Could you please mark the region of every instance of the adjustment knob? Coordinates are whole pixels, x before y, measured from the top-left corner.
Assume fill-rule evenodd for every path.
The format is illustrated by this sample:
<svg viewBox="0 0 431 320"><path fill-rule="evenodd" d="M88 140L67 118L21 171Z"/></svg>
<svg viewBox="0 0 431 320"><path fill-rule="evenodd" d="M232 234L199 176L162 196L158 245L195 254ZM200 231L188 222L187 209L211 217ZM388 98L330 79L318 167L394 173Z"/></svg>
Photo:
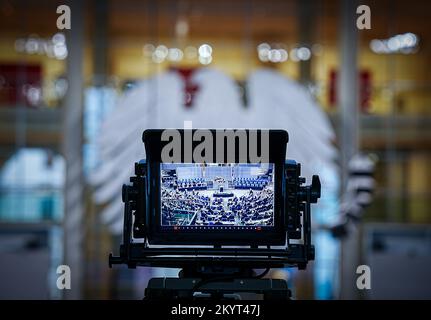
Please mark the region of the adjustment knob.
<svg viewBox="0 0 431 320"><path fill-rule="evenodd" d="M312 203L316 203L317 201L321 196L321 185L319 177L320 176L314 175L312 177L312 183L310 187L310 199Z"/></svg>

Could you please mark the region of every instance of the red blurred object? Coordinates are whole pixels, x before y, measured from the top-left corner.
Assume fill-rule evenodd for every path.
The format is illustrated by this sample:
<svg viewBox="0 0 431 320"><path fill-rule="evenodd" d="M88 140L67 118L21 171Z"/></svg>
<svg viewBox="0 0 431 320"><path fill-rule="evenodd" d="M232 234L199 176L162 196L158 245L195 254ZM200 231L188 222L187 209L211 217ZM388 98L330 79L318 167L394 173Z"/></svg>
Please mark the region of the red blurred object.
<svg viewBox="0 0 431 320"><path fill-rule="evenodd" d="M370 107L370 103L372 90L372 78L371 73L367 70L361 70L359 73L359 99L361 111L365 113L368 113ZM336 106L337 100L337 89L338 91L337 85L338 71L334 70L331 70L329 76L329 83L328 98L330 106Z"/></svg>
<svg viewBox="0 0 431 320"><path fill-rule="evenodd" d="M34 102L30 101L29 100L26 94L29 88L35 88L41 91L42 77L42 69L40 65L30 64L0 64L0 105L14 106L18 104L23 104L29 106L35 106Z"/></svg>
<svg viewBox="0 0 431 320"><path fill-rule="evenodd" d="M361 70L359 76L359 87L360 93L359 91L360 103L361 111L365 113L368 113L370 106L371 95L372 91L371 74L368 70Z"/></svg>
<svg viewBox="0 0 431 320"><path fill-rule="evenodd" d="M192 68L183 68L171 67L170 70L178 72L183 79L184 83L184 105L187 107L192 107L193 103L193 99L197 91L199 90L199 86L193 83L191 79L191 78L193 74L196 69Z"/></svg>

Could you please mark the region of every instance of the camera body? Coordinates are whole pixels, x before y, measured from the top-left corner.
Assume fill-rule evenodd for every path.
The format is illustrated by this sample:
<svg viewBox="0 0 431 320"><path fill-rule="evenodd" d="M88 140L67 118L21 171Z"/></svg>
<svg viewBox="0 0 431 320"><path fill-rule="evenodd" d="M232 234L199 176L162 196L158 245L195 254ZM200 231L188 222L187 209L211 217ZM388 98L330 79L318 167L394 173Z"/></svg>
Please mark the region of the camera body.
<svg viewBox="0 0 431 320"><path fill-rule="evenodd" d="M308 261L314 259L314 248L311 243L311 231L310 203L315 203L320 196L320 184L318 176L313 176L312 185L304 186L305 179L300 177L301 165L292 160L285 160L288 135L284 130L188 130L167 129L163 130L146 130L143 135L147 158L135 164L135 176L130 178L131 185L123 185L123 201L125 205L123 240L119 257L110 256L110 264L125 263L132 267L136 265L182 267L188 264L201 265L218 263L223 266L233 266L246 265L251 268L268 267L297 266L303 270ZM284 249L272 249L271 246L282 246Z"/></svg>

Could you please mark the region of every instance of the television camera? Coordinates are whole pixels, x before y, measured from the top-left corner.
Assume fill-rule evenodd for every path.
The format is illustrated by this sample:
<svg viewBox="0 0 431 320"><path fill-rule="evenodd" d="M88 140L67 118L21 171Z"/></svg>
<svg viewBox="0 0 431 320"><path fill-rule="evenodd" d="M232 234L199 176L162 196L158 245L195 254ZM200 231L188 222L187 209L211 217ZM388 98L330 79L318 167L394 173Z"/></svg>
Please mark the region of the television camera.
<svg viewBox="0 0 431 320"><path fill-rule="evenodd" d="M281 279L263 279L264 275L272 268L293 267L304 270L308 262L314 259L314 247L311 241L311 204L316 203L320 195L320 183L318 175L314 175L310 185L305 185L305 178L301 177L301 165L292 160L286 160L288 133L282 130L225 130L175 129L157 130L145 130L143 137L147 159L135 163L135 175L130 178L131 185L123 185L124 221L122 242L119 256L109 255L109 265L126 264L130 269L138 266L153 267L182 268L178 278L154 278L150 280L145 292L145 299L180 298L227 298L243 292L263 294L264 299L287 299L291 296L286 281ZM255 269L266 269L257 275Z"/></svg>

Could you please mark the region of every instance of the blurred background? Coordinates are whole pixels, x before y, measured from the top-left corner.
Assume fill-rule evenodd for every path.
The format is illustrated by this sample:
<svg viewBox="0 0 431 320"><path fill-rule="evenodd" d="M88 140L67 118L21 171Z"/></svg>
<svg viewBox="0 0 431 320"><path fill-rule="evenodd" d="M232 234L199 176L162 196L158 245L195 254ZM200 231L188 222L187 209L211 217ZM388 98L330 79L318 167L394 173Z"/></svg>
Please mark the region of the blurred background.
<svg viewBox="0 0 431 320"><path fill-rule="evenodd" d="M142 298L148 277L174 273L164 270L108 268L107 254L118 249L120 237L99 218L104 205L93 201L93 186L88 182L91 171L100 164L96 141L103 121L115 107L121 95L143 79L149 79L170 69L215 68L235 80L246 108L247 98L244 87L249 74L262 67L274 70L304 86L329 118L337 135L334 143L342 156L338 164L342 173L347 170L347 158L357 151L372 153L378 158L375 171L376 185L374 199L354 233L336 245L340 248L326 254L323 245L319 255L333 262L311 265L306 272L278 269L272 275L288 278L296 299L431 298L431 215L428 202L431 196L431 1L368 1L364 3L342 0L242 0L238 1L182 0L141 1L131 0L55 1L0 0L0 298L48 299L81 298L85 299ZM369 265L372 271L371 290L358 290L356 286L356 267L361 264ZM70 265L72 272L72 290L58 290L56 268L62 264ZM71 8L72 30L58 30L57 25L57 7L64 4ZM371 30L356 29L357 8L362 3L371 8Z"/></svg>

